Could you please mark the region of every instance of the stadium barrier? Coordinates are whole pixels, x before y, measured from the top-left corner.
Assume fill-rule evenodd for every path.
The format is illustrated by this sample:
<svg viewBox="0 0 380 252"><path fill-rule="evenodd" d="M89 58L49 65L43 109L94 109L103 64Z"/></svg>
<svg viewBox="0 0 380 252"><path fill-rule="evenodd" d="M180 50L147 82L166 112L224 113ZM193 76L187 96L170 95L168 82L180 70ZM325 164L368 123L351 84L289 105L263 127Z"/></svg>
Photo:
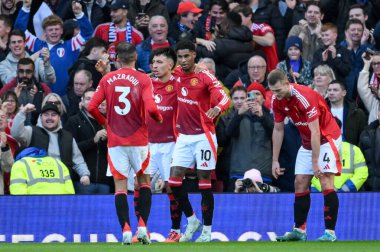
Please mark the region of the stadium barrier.
<svg viewBox="0 0 380 252"><path fill-rule="evenodd" d="M109 195L89 196L0 196L0 242L116 242L121 240L121 233L114 207L114 195ZM262 241L275 240L276 235L281 235L292 228L293 222L293 194L280 194L216 194L212 236L213 240L226 241ZM336 232L339 240L380 240L380 193L339 193L340 206ZM169 202L166 195L153 195L152 208L148 226L151 233L151 238L156 241L163 241L170 230ZM312 199L307 228L309 239L315 239L322 234L324 226L323 221L323 194L312 194ZM197 216L201 218L200 207L201 198L199 194L191 194L190 198ZM133 196L129 195L128 199L130 208L131 228L135 231L137 225L133 207ZM181 229L184 231L187 221L183 218Z"/></svg>

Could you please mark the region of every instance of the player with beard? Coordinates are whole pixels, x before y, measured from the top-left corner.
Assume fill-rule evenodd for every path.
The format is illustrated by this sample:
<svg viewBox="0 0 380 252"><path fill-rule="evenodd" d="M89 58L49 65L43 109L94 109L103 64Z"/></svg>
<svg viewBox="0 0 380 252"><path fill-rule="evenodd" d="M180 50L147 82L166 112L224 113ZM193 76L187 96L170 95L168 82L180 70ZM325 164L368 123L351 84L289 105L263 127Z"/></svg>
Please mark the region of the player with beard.
<svg viewBox="0 0 380 252"><path fill-rule="evenodd" d="M218 80L209 72L205 70L198 73L194 73L196 52L194 43L188 40L183 40L176 45L177 59L180 66L176 69L178 106L177 121L176 125L179 135L174 150L169 184L172 189L174 197L178 201L188 220L188 224L185 232L180 239L180 242L190 241L195 232L201 229L202 224L195 215L188 198L188 193L182 190L182 180L185 174L186 169L193 168L197 163L197 174L199 181L199 186L202 196L202 214L204 224L202 234L196 241L199 242L211 242L211 230L214 206L214 200L211 185L211 172L215 169L217 152L216 154L217 145L215 133L214 119L227 108L229 104L229 100ZM218 102L217 106L211 107L211 97L215 97Z"/></svg>
<svg viewBox="0 0 380 252"><path fill-rule="evenodd" d="M162 123L163 119L154 102L153 97L152 84L150 78L145 74L135 70L134 68L137 56L135 46L124 41L117 43L116 49L117 61L122 65L119 70L108 73L102 78L94 95L88 107L88 111L103 127L107 128L108 144L108 161L110 169L114 178L115 186L115 204L117 213L123 234L123 244L131 245L132 241L132 234L130 226L129 211L127 200L127 179L130 166L135 172L140 190L139 199L139 211L140 215L137 238L144 244L149 244L151 243L146 226L151 208L151 195L148 142L148 132L146 123L145 112L157 122ZM105 99L107 102L107 120L101 112L98 107Z"/></svg>

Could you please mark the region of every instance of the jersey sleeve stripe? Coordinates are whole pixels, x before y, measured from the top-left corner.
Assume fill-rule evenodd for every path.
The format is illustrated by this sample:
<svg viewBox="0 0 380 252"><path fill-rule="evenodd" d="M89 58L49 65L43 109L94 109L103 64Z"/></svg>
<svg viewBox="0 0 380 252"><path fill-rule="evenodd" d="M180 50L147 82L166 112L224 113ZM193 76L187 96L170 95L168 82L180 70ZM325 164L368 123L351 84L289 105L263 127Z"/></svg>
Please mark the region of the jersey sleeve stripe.
<svg viewBox="0 0 380 252"><path fill-rule="evenodd" d="M296 97L301 103L305 108L308 108L310 105L306 98L296 90L294 88L293 91Z"/></svg>

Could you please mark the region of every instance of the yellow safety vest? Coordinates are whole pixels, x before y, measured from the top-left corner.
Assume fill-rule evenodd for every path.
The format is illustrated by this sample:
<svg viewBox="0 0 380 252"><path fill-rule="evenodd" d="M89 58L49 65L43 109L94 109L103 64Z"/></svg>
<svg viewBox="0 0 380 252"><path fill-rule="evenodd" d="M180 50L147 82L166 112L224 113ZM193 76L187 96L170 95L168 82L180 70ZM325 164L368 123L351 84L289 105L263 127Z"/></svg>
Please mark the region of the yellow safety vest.
<svg viewBox="0 0 380 252"><path fill-rule="evenodd" d="M342 171L340 176L334 176L334 187L340 191L348 192L352 192L360 190L360 189L367 179L368 175L368 168L364 156L361 151L358 147L347 142L342 142L342 150L341 154L342 166ZM321 192L321 185L319 180L313 177L311 186Z"/></svg>
<svg viewBox="0 0 380 252"><path fill-rule="evenodd" d="M70 176L68 168L58 159L47 156L45 157L25 157L15 162L11 169L10 188L10 193L13 195L25 195L48 194L75 194L74 188Z"/></svg>

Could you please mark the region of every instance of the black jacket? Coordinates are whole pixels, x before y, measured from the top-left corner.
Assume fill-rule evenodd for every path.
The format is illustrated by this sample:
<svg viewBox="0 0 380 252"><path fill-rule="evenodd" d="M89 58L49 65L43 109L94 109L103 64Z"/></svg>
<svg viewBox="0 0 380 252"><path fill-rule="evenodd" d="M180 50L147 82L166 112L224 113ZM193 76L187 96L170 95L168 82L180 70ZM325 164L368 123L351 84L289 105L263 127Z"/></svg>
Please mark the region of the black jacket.
<svg viewBox="0 0 380 252"><path fill-rule="evenodd" d="M86 70L90 72L91 72L92 76L93 83L92 87L96 89L102 77L102 75L96 70L95 66L97 62L96 60L89 60L84 56L82 57L81 57L69 68L68 73L70 77L69 80L68 87L71 88L73 87L73 81L75 73L76 72L80 70Z"/></svg>
<svg viewBox="0 0 380 252"><path fill-rule="evenodd" d="M106 176L108 162L107 161L107 141L100 140L96 145L93 139L97 131L101 130L102 128L96 121L95 119L88 117L85 111L81 110L74 116L70 117L64 126L64 129L71 132L76 141L86 163L91 173L90 178L91 183L102 183L106 184L113 185L112 178Z"/></svg>
<svg viewBox="0 0 380 252"><path fill-rule="evenodd" d="M361 149L365 158L368 168L369 175L367 180L364 185L365 191L380 191L380 135L379 124L379 120L376 120L369 125L362 133L360 137L360 141L359 146Z"/></svg>
<svg viewBox="0 0 380 252"><path fill-rule="evenodd" d="M217 71L216 75L217 75L219 79L223 80L231 70L237 69L239 65L239 62L247 60L251 57L254 50L252 43L252 34L248 27L242 26L238 26L232 28L224 38L218 38L214 40L216 47L215 51L212 52L208 51L206 47L202 46L197 46L197 56L200 58L204 58L206 57L214 59L217 66ZM225 71L218 71L219 69L223 69Z"/></svg>
<svg viewBox="0 0 380 252"><path fill-rule="evenodd" d="M350 102L345 99L343 110L343 140L352 144L358 146L359 144L360 135L364 129L367 125L368 119L364 111L359 108L356 103ZM327 100L329 107L331 107L331 103Z"/></svg>
<svg viewBox="0 0 380 252"><path fill-rule="evenodd" d="M265 23L269 25L273 28L277 47L277 52L279 59L283 59L283 51L285 40L287 36L285 29L284 19L281 14L277 6L272 4L270 0L259 0L259 5L257 11L253 15L253 23Z"/></svg>
<svg viewBox="0 0 380 252"><path fill-rule="evenodd" d="M345 82L345 78L347 77L351 70L351 63L349 50L339 45L335 45L336 49L336 55L335 59L332 58L331 53L330 51L328 55L327 61L324 62L322 59L322 54L324 50L325 52L326 47L320 48L314 53L312 65L312 69L313 69L320 65L325 64L332 68L335 74L336 79L340 81Z"/></svg>

